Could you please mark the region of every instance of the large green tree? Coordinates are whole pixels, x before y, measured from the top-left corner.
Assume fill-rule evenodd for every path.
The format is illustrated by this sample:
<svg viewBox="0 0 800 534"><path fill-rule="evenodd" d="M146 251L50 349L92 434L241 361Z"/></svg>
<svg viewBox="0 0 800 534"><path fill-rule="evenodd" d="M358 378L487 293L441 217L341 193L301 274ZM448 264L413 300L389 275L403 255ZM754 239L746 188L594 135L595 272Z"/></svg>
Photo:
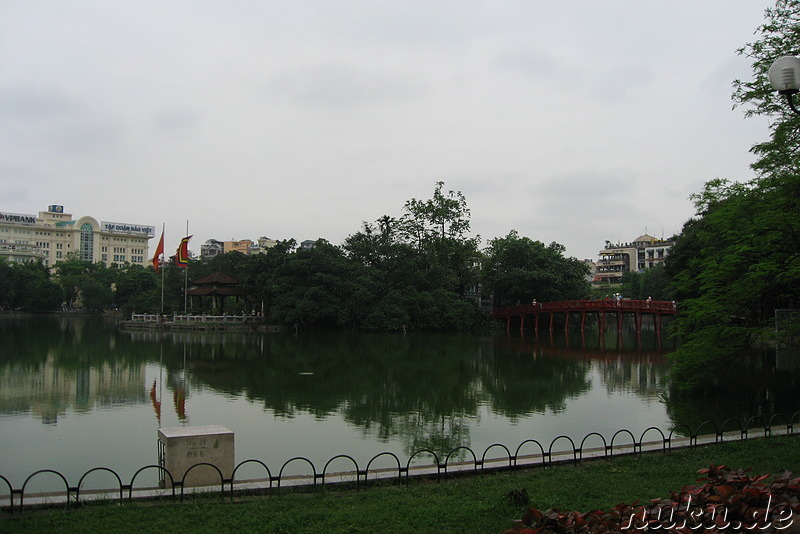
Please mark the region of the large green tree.
<svg viewBox="0 0 800 534"><path fill-rule="evenodd" d="M277 268L272 280L274 294L271 307L272 317L281 324L326 328L358 327L361 318L370 304L371 294L370 279L363 266L349 260L339 248L323 240L318 240L312 248L298 250Z"/></svg>
<svg viewBox="0 0 800 534"><path fill-rule="evenodd" d="M460 294L478 282L480 254L478 250L479 236L469 237L471 213L467 205L465 197L461 191L453 191L443 192L444 182L438 181L432 197L426 200L420 200L413 198L405 203L403 216L399 222L400 234L408 244L416 248L419 253L418 267L424 279L430 283L428 290L443 289Z"/></svg>
<svg viewBox="0 0 800 534"><path fill-rule="evenodd" d="M364 328L396 330L413 328L420 329L466 329L475 327L481 320L475 303L464 298L467 292L478 284L481 255L477 248L480 238L469 236L470 214L464 195L459 191L443 191L444 183L440 181L436 184L432 197L424 200L412 199L404 203L402 216L398 219L387 215L380 218L374 223L364 223L361 231L347 237L342 247L349 259L366 267L371 285L370 307L361 324Z"/></svg>
<svg viewBox="0 0 800 534"><path fill-rule="evenodd" d="M64 298L64 293L60 286L51 280L49 270L40 262L12 263L10 273L13 279L14 286L11 303L12 307L32 312L46 312L56 310L62 305Z"/></svg>
<svg viewBox="0 0 800 534"><path fill-rule="evenodd" d="M587 298L590 292L587 277L589 269L584 263L574 258L568 258L563 255L565 248L561 245L554 242L549 245L519 235L516 230L511 230L507 236L490 240L483 265L484 290L489 289L494 293L495 306L511 305L517 302L529 303L535 299L540 302L545 301L568 300Z"/></svg>
<svg viewBox="0 0 800 534"><path fill-rule="evenodd" d="M470 211L467 205L465 197L460 191L450 191L443 193L444 181L437 181L432 198L424 200L413 198L407 201L404 206L405 214L401 220L402 231L407 238L418 247L422 248L433 240L440 239L465 239L470 229Z"/></svg>
<svg viewBox="0 0 800 534"><path fill-rule="evenodd" d="M160 312L160 277L151 269L136 265L129 265L119 270L115 288L115 303L127 313L136 312Z"/></svg>
<svg viewBox="0 0 800 534"><path fill-rule="evenodd" d="M100 311L110 306L113 301L112 285L116 283L118 271L117 267L109 268L103 263L95 263L81 260L76 257L71 257L56 264L54 268L56 280L63 290L67 306L72 306L78 303L82 306L95 311Z"/></svg>
<svg viewBox="0 0 800 534"><path fill-rule="evenodd" d="M800 293L800 184L797 165L800 146L800 122L769 84L766 72L774 60L783 55L796 54L800 47L800 1L780 0L766 12L766 22L757 28L759 39L742 47L739 52L753 59L753 78L747 81L735 80L733 98L736 104L746 108L745 115L768 115L771 119L771 138L751 149L759 157L753 166L756 177L742 184L719 179L708 182L701 193L693 195L697 216L685 225L667 262L667 272L673 281L672 292L681 305L681 315L677 323L684 342L674 356L672 383L676 390L693 390L714 379L715 370L748 352L752 346L773 332L775 309L796 307Z"/></svg>

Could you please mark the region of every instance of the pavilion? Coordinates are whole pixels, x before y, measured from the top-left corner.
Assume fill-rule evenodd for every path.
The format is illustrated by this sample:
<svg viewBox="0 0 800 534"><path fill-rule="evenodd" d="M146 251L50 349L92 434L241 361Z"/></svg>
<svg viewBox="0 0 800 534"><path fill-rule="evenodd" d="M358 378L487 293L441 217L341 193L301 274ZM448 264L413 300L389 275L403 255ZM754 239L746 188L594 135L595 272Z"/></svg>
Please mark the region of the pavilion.
<svg viewBox="0 0 800 534"><path fill-rule="evenodd" d="M217 272L191 281L192 286L188 289L187 294L197 303L198 307L202 308L204 297L211 297L212 305L212 309L224 314L225 301L226 297L233 297L241 299L249 294L246 290L238 286L239 280L234 277L221 272Z"/></svg>

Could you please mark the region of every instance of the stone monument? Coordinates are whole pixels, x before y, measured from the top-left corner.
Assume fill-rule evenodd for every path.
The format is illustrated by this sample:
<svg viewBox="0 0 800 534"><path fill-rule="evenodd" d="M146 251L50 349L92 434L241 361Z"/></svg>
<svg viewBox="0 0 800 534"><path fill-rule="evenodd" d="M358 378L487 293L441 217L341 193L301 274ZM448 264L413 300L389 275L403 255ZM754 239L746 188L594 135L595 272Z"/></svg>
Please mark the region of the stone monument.
<svg viewBox="0 0 800 534"><path fill-rule="evenodd" d="M175 483L183 481L184 487L221 485L223 479L230 479L235 465L234 456L234 433L225 427L214 425L188 427L162 428L158 430L159 452L159 462L172 476ZM164 474L162 483L163 487L170 487L170 478ZM207 465L192 466L206 463L214 465L219 471Z"/></svg>

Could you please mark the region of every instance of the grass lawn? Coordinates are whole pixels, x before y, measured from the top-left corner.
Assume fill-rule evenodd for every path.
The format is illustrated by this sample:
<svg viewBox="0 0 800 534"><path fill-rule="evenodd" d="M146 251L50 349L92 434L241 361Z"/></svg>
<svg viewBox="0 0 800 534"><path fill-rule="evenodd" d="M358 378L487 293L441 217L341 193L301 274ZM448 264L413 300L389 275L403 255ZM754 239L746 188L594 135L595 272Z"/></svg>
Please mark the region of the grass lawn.
<svg viewBox="0 0 800 534"><path fill-rule="evenodd" d="M498 533L511 526L513 520L521 517L527 506L509 503L505 496L512 490L526 489L532 505L542 509L551 507L584 511L610 508L617 504L668 496L669 492L695 482L698 470L712 463L738 468L752 468L754 473L800 472L800 436L755 439L665 453L654 453L587 462L577 466L569 465L523 471L462 477L442 482L412 480L409 486L379 485L358 491L329 489L312 493L286 492L264 496L240 497L199 497L180 502L145 502L98 504L0 514L0 533L162 533L178 534L250 532L277 533Z"/></svg>

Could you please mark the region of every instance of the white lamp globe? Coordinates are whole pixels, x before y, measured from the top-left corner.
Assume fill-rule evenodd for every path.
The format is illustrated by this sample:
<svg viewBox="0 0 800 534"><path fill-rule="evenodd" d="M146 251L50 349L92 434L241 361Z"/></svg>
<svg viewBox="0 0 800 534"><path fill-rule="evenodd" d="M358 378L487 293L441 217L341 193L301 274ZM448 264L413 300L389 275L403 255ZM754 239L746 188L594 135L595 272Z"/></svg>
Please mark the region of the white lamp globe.
<svg viewBox="0 0 800 534"><path fill-rule="evenodd" d="M800 89L800 58L792 56L783 56L776 60L771 66L768 71L768 76L771 84L775 90L782 94L792 94L797 93Z"/></svg>

